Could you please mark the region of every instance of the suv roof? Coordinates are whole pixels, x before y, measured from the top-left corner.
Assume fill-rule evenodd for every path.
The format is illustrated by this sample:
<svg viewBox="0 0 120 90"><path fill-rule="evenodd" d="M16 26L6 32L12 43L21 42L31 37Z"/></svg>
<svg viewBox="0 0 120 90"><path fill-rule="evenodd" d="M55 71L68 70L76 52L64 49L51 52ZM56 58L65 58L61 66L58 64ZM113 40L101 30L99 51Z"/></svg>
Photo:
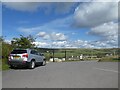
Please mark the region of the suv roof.
<svg viewBox="0 0 120 90"><path fill-rule="evenodd" d="M12 50L29 50L31 49L26 49L20 48L16 48Z"/></svg>
<svg viewBox="0 0 120 90"><path fill-rule="evenodd" d="M38 51L34 49L28 49L16 48L17 49L13 49L12 52L14 51L21 50L19 51L24 50L28 51L33 50Z"/></svg>

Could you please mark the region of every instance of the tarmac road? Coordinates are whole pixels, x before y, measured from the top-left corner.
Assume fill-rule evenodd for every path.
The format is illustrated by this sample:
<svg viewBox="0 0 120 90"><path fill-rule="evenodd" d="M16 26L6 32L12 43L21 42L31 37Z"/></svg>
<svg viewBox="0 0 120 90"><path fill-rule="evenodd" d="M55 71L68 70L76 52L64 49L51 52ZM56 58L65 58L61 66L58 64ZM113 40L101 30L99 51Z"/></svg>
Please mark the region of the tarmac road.
<svg viewBox="0 0 120 90"><path fill-rule="evenodd" d="M36 67L36 68L32 70L28 69L14 69L2 72L2 87L5 88L118 88L118 63L116 62L81 62L77 61L79 62L72 62L54 63L49 63L45 66Z"/></svg>

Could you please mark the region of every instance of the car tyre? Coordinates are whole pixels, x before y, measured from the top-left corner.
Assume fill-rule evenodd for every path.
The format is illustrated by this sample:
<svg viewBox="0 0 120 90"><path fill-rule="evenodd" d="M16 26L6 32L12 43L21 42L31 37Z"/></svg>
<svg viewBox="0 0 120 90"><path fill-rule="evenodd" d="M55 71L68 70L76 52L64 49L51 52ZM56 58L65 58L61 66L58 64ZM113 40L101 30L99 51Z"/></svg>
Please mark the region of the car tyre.
<svg viewBox="0 0 120 90"><path fill-rule="evenodd" d="M35 67L35 61L31 61L29 65L30 70L31 69L34 69Z"/></svg>

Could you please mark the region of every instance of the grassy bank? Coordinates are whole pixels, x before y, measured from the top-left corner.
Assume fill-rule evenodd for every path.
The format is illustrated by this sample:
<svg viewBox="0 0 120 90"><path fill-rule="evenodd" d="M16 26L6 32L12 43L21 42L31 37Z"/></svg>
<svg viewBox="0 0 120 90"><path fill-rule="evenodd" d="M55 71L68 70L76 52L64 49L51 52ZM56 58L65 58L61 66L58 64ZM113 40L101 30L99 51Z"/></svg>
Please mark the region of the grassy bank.
<svg viewBox="0 0 120 90"><path fill-rule="evenodd" d="M117 56L111 56L109 57L105 57L101 58L100 62L120 62L120 58L119 60Z"/></svg>
<svg viewBox="0 0 120 90"><path fill-rule="evenodd" d="M10 69L8 64L7 63L7 59L2 59L2 68L1 66L2 70L9 70Z"/></svg>

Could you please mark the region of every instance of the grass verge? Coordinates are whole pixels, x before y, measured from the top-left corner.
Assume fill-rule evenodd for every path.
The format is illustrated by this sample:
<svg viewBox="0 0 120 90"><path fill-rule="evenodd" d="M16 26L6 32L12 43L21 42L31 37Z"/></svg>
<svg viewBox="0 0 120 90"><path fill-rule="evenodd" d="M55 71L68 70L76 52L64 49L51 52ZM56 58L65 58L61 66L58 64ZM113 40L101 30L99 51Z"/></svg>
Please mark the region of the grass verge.
<svg viewBox="0 0 120 90"><path fill-rule="evenodd" d="M113 56L109 57L102 57L100 61L101 62L120 62L120 59L118 57L114 57Z"/></svg>
<svg viewBox="0 0 120 90"><path fill-rule="evenodd" d="M8 64L7 63L7 59L2 59L2 68L1 66L2 70L9 70L10 69Z"/></svg>

